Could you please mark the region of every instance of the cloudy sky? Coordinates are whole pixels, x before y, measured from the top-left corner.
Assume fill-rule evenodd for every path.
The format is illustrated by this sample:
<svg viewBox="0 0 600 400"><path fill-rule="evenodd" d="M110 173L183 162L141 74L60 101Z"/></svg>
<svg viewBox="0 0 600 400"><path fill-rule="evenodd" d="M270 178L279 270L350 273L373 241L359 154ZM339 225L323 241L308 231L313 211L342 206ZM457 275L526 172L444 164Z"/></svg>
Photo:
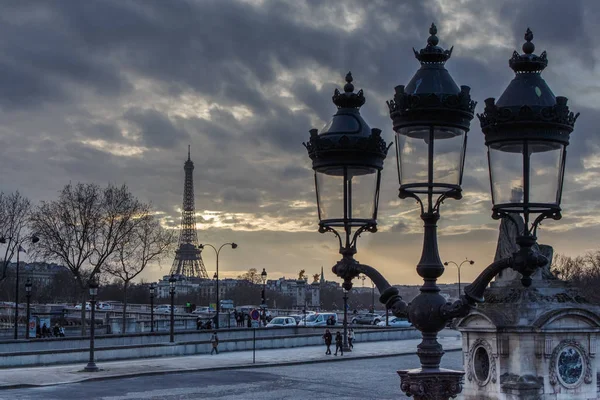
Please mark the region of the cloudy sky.
<svg viewBox="0 0 600 400"><path fill-rule="evenodd" d="M152 202L168 226L178 226L183 187L183 164L190 143L195 167L195 197L200 241L217 245L231 240L240 244L237 250L223 250L220 259L222 275L234 276L251 267L266 268L270 277L293 276L302 268L314 274L324 265L327 278L338 256L335 237L318 233L312 170L303 144L311 127L321 128L336 110L330 99L335 87L342 87L344 74L351 69L357 89L363 87L367 101L361 112L371 126L381 128L388 143L394 139L385 101L392 98L395 85L406 84L419 66L411 51L425 46L430 22L436 22L441 46L455 49L447 66L458 85L470 85L480 113L486 97L498 98L513 76L507 61L515 48L520 51L526 27L533 29L537 53L547 49L550 64L543 75L556 95L568 96L572 110L581 112L569 149L562 220L545 222L539 233L540 242L553 245L557 252L574 255L597 248L600 220L597 212L600 192L600 142L597 138L600 79L597 53L593 49L600 4L593 0L547 1L447 0L407 1L198 0L2 1L0 12L0 191L20 190L35 202L55 198L59 189L70 181L125 184L142 200ZM477 262L463 271L463 280L471 280L493 259L499 222L492 220L485 147L477 118L470 131L462 200L443 205L439 240L442 259L459 261L467 257ZM380 203L379 232L361 237L357 259L381 269L393 284L414 284L420 281L414 269L420 255L422 228L415 202L396 198L398 186L394 154L389 155L384 169ZM169 272L171 259L146 272L145 278L157 278ZM211 276L215 263L214 254L205 250L203 258ZM439 281L455 282L457 272L451 269Z"/></svg>

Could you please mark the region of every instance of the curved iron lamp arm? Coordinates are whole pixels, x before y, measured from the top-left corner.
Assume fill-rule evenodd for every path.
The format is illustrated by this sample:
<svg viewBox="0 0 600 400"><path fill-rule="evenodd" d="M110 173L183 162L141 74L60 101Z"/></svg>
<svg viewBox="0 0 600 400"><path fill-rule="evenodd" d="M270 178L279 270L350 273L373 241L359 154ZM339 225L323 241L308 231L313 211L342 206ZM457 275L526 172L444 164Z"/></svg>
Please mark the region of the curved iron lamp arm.
<svg viewBox="0 0 600 400"><path fill-rule="evenodd" d="M405 316L408 307L407 303L403 301L398 289L391 286L384 276L374 268L368 265L362 264L355 260L350 253L346 255L332 268L332 272L344 279L343 288L349 291L352 287L352 280L362 274L368 276L373 282L381 294L379 299L380 303L385 304L387 309L391 310L393 316Z"/></svg>
<svg viewBox="0 0 600 400"><path fill-rule="evenodd" d="M531 284L531 274L538 268L543 266L548 262L547 258L532 247L535 242L535 238L531 236L523 236L516 239L521 248L511 256L494 262L487 267L473 282L464 289L464 293L459 300L452 303L447 303L441 306L440 311L440 316L448 320L458 317L466 317L474 305L484 302L484 292L489 284L499 273L508 268L511 268L523 275L522 284L527 287Z"/></svg>

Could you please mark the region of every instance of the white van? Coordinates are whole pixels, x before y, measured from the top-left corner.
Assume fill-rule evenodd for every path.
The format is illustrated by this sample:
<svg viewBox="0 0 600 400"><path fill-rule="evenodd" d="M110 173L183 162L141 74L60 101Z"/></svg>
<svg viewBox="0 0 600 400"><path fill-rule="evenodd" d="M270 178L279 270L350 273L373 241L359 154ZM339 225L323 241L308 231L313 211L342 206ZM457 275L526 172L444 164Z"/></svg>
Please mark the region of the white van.
<svg viewBox="0 0 600 400"><path fill-rule="evenodd" d="M334 325L336 325L338 321L337 314L335 313L315 313L317 314L308 315L306 318L306 326L327 326L327 322L332 316L334 321Z"/></svg>

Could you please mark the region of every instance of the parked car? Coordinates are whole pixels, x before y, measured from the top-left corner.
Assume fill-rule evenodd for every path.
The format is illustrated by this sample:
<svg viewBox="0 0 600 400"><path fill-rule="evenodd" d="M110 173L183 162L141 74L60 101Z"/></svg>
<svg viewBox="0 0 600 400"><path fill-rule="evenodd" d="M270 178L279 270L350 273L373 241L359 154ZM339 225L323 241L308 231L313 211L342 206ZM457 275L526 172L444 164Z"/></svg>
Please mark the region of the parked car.
<svg viewBox="0 0 600 400"><path fill-rule="evenodd" d="M281 317L276 317L271 320L266 326L267 327L278 327L295 326L297 325L296 321L293 317L289 316L287 317L283 317L279 316Z"/></svg>
<svg viewBox="0 0 600 400"><path fill-rule="evenodd" d="M90 302L86 302L85 307L86 310L91 310L91 304ZM78 304L74 306L75 310L81 310L82 308L82 304Z"/></svg>
<svg viewBox="0 0 600 400"><path fill-rule="evenodd" d="M159 305L154 308L154 312L157 313L162 313L169 314L171 311L171 307L170 305L166 305L162 304L164 305ZM173 310L175 314L176 313L179 311L175 305Z"/></svg>
<svg viewBox="0 0 600 400"><path fill-rule="evenodd" d="M315 313L306 317L306 326L327 326L327 321L331 318L333 318L334 325L338 323L337 313Z"/></svg>
<svg viewBox="0 0 600 400"><path fill-rule="evenodd" d="M289 315L295 319L298 325L303 324L304 320L304 318L314 314L316 313L313 311L308 311L305 313L291 315Z"/></svg>
<svg viewBox="0 0 600 400"><path fill-rule="evenodd" d="M104 311L112 310L114 309L113 305L109 303L103 302L98 302L96 305L96 309L99 310L106 310Z"/></svg>
<svg viewBox="0 0 600 400"><path fill-rule="evenodd" d="M352 320L351 321L352 324L361 324L376 325L383 320L384 322L386 318L381 316L381 315L373 313L367 313L361 315L353 316Z"/></svg>
<svg viewBox="0 0 600 400"><path fill-rule="evenodd" d="M195 310L191 313L196 314L206 314L215 313L215 310L208 306L197 306Z"/></svg>
<svg viewBox="0 0 600 400"><path fill-rule="evenodd" d="M409 327L413 325L407 320L409 319L406 318L396 317L392 317L388 319L388 325L391 327ZM381 326L385 327L386 326L385 317L382 321L376 325Z"/></svg>

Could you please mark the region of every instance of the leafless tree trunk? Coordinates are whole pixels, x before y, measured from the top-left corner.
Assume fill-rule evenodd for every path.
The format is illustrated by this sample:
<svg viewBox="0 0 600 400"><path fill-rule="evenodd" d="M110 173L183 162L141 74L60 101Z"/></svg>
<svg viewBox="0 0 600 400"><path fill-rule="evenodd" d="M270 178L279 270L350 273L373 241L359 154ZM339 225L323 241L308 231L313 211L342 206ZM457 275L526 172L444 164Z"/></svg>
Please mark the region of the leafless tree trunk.
<svg viewBox="0 0 600 400"><path fill-rule="evenodd" d="M135 225L126 239L118 242L114 254L106 264L106 272L122 280L124 284L124 295L122 319L122 326L124 331L126 326L127 292L128 287L131 281L139 275L147 266L150 262L159 262L166 255L172 251L176 243L177 238L173 230L166 230L160 226L160 221L149 212L147 214L138 218Z"/></svg>
<svg viewBox="0 0 600 400"><path fill-rule="evenodd" d="M17 250L18 242L27 227L31 206L31 202L17 191L8 195L0 192L0 236L6 240L4 251L4 256L0 263L0 282L6 279L8 267L12 258Z"/></svg>

